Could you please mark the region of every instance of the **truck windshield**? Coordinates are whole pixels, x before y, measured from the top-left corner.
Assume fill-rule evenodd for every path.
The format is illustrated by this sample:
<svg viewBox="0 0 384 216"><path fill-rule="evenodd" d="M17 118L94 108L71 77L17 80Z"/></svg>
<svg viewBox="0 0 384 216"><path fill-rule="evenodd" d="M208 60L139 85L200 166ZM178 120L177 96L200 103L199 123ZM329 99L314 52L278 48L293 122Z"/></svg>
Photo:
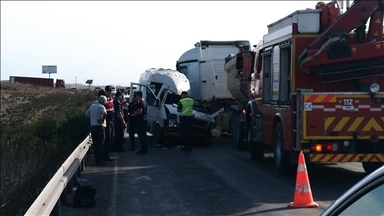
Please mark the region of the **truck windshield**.
<svg viewBox="0 0 384 216"><path fill-rule="evenodd" d="M170 105L174 104L178 104L178 103L180 99L180 95L179 95L169 92L166 99L165 104L170 104Z"/></svg>

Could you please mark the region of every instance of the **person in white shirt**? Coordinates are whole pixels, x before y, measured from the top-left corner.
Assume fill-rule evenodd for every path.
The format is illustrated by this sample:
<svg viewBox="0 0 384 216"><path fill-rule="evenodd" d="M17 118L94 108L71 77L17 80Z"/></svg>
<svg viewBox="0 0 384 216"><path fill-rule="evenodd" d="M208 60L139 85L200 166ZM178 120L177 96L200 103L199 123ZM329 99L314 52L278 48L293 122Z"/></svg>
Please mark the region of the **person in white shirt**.
<svg viewBox="0 0 384 216"><path fill-rule="evenodd" d="M104 106L107 101L107 100L106 96L101 95L103 96L100 96L97 102L92 104L89 108L85 113L89 118L90 116L91 133L93 144L94 153L95 159L97 165L106 165L106 163L102 161L103 157L102 152L103 152L103 148L102 146L104 142L105 138L105 132L106 122L107 112L105 107Z"/></svg>

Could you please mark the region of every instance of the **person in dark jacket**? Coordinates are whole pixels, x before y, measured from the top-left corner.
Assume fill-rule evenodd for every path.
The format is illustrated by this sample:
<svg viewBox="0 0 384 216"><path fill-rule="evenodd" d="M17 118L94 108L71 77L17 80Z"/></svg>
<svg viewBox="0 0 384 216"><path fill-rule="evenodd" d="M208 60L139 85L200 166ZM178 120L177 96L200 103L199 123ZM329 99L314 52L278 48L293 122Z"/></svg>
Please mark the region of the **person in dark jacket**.
<svg viewBox="0 0 384 216"><path fill-rule="evenodd" d="M136 118L136 126L138 135L141 145L141 150L136 154L148 154L147 138L147 134L148 121L147 117L148 109L148 104L142 99L143 95L141 91L139 91L135 93L136 107L136 111L130 116Z"/></svg>
<svg viewBox="0 0 384 216"><path fill-rule="evenodd" d="M136 117L132 117L131 114L134 114L136 111L136 105L137 103L135 99L133 99L133 101L128 104L128 130L127 132L129 133L130 143L131 147L130 147L129 151L135 151L135 136L134 138L136 131Z"/></svg>
<svg viewBox="0 0 384 216"><path fill-rule="evenodd" d="M114 142L114 150L117 152L127 152L123 149L123 145L125 142L124 135L124 131L126 127L126 124L123 115L122 111L123 112L121 103L123 99L123 94L119 91L117 91L113 102L114 110L114 125L115 129Z"/></svg>

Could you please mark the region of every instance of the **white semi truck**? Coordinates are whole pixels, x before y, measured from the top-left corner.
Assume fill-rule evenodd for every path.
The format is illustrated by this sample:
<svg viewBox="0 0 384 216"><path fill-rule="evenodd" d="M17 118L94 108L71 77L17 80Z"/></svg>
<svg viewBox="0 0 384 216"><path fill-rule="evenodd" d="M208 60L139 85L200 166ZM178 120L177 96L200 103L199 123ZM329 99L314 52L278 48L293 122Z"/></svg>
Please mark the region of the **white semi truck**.
<svg viewBox="0 0 384 216"><path fill-rule="evenodd" d="M180 99L180 95L182 91L190 91L191 87L189 81L185 75L175 70L158 68L152 68L147 70L141 75L138 83L131 83L130 89L137 89L143 92L143 99L148 103L149 109L147 117L149 122L148 131L149 133L153 134L155 141L159 144L164 144L172 138L180 138L181 134L179 129L180 123L179 118L179 114L177 111L177 105ZM194 110L194 139L197 139L196 142L204 142L208 144L211 137L211 131L215 126L215 117L224 110L221 109L212 114L208 114L197 111ZM133 94L130 94L130 101L132 101Z"/></svg>
<svg viewBox="0 0 384 216"><path fill-rule="evenodd" d="M224 108L225 111L216 117L216 126L215 130L216 134L221 134L221 132L230 132L230 106L236 103L228 89L228 85L227 74L224 67L225 63L225 58L230 54L236 55L238 53L242 51L250 51L251 49L250 42L245 40L239 40L235 41L201 41L196 43L195 47L185 52L178 60L176 64L176 70L186 75L190 83L191 88L190 95L197 103L197 109L206 112L210 112L212 113Z"/></svg>

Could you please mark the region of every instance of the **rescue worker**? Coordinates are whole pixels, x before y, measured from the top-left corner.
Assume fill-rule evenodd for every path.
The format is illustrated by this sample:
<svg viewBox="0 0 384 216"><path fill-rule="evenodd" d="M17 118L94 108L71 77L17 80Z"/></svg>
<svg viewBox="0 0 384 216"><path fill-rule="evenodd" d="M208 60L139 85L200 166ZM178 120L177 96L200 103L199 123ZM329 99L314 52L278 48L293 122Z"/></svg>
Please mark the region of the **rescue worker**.
<svg viewBox="0 0 384 216"><path fill-rule="evenodd" d="M194 117L193 116L193 112L194 100L187 95L189 94L185 91L184 90L181 94L181 98L179 102L177 110L180 114L180 123L181 123L180 127L182 135L184 147L183 151L192 151L193 130L193 121Z"/></svg>
<svg viewBox="0 0 384 216"><path fill-rule="evenodd" d="M103 146L102 146L105 139L105 132L106 122L107 112L104 106L107 100L106 96L101 95L98 100L97 102L93 103L85 113L89 118L90 116L91 133L93 144L92 146L94 151L95 160L97 165L106 165L106 164L103 160Z"/></svg>
<svg viewBox="0 0 384 216"><path fill-rule="evenodd" d="M123 99L123 96L121 92L117 91L113 102L114 110L114 128L115 132L114 139L114 144L113 149L117 152L127 152L123 149L123 145L125 142L124 135L124 131L126 127L126 125L125 121L123 117L122 109L122 105L121 103Z"/></svg>
<svg viewBox="0 0 384 216"><path fill-rule="evenodd" d="M136 117L132 117L131 114L133 114L136 110L136 105L137 103L135 99L136 98L133 98L132 103L131 101L128 105L128 126L128 130L130 141L131 146L129 150L130 151L135 151L135 136L134 138L136 131ZM135 92L134 97L135 97L136 93Z"/></svg>
<svg viewBox="0 0 384 216"><path fill-rule="evenodd" d="M135 99L136 103L135 107L136 111L132 114L129 116L136 118L136 127L138 135L141 145L141 150L136 154L148 154L147 138L147 134L148 119L147 121L148 106L147 102L143 100L143 94L140 90L135 93Z"/></svg>
<svg viewBox="0 0 384 216"><path fill-rule="evenodd" d="M104 160L107 161L112 161L109 154L111 146L113 145L114 135L114 108L112 92L112 87L108 84L105 88L105 94L107 98L107 103L106 101L105 107L107 112L106 127L105 134L106 132L106 137L104 145Z"/></svg>

